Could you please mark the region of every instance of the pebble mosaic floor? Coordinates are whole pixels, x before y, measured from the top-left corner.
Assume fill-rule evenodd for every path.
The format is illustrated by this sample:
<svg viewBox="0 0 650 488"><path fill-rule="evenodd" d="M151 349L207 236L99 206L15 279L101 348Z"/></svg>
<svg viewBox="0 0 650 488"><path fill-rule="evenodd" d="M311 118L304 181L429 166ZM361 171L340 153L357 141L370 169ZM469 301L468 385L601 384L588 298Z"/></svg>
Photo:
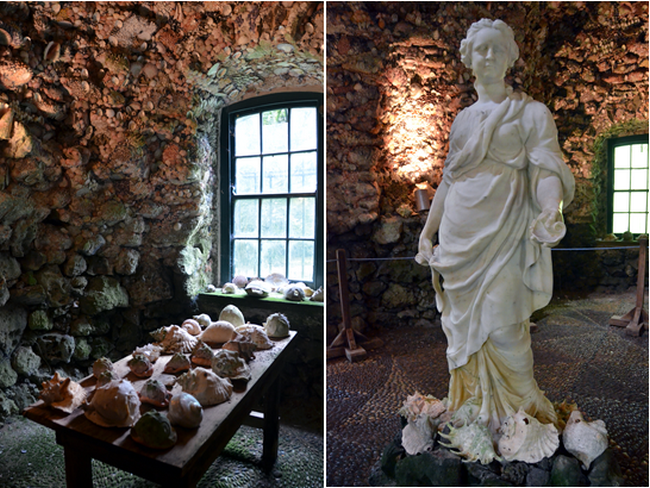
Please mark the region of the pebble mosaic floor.
<svg viewBox="0 0 650 488"><path fill-rule="evenodd" d="M550 305L533 316L538 328L532 335L532 345L535 362L535 378L550 400L575 402L588 420L601 419L606 422L611 444L628 486L648 486L648 330L639 337L628 336L622 328L608 326L611 315L626 313L634 306L634 292L614 295L601 294L580 298L554 300ZM416 391L442 398L446 395L449 378L445 356L446 340L440 326L402 328L397 321L394 326L387 326L375 335L384 341L383 347L368 351L368 357L360 362L350 363L345 359L329 360L327 366L327 486L369 486L369 478L385 446L400 432L398 410L408 395Z"/></svg>

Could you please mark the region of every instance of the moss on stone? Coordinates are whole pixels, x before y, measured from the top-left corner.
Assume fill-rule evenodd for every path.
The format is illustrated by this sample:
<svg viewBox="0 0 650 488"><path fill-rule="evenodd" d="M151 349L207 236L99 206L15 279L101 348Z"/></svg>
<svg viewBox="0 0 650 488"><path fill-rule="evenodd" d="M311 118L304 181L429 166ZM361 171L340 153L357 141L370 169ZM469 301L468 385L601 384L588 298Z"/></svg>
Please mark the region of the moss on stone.
<svg viewBox="0 0 650 488"><path fill-rule="evenodd" d="M28 325L31 330L42 331L48 331L53 329L53 323L51 319L45 310L36 310L30 314L29 319Z"/></svg>

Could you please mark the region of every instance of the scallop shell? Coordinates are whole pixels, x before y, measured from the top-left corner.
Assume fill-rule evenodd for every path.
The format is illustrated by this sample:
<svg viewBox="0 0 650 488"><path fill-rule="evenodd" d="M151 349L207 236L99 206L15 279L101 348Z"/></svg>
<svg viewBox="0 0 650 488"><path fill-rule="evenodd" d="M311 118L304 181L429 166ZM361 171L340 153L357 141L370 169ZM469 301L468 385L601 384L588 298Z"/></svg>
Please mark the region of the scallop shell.
<svg viewBox="0 0 650 488"><path fill-rule="evenodd" d="M171 398L167 415L172 425L178 426L191 429L199 426L203 417L203 408L196 398L192 395L185 392L181 392Z"/></svg>
<svg viewBox="0 0 650 488"><path fill-rule="evenodd" d="M182 323L181 327L185 330L190 334L194 336L198 336L201 332L202 331L201 326L197 320L193 319L187 319Z"/></svg>
<svg viewBox="0 0 650 488"><path fill-rule="evenodd" d="M208 344L214 345L226 343L235 336L235 327L229 322L221 320L213 323L206 328L199 336L200 340Z"/></svg>
<svg viewBox="0 0 650 488"><path fill-rule="evenodd" d="M502 435L498 443L498 450L505 461L521 461L529 463L537 463L545 457L551 457L559 446L559 435L556 427L552 424L543 424L520 408L517 413L509 416L502 423L499 431Z"/></svg>
<svg viewBox="0 0 650 488"><path fill-rule="evenodd" d="M86 398L86 392L80 384L73 381L69 378L62 378L57 371L51 380L42 383L43 388L38 397L43 400L46 405L56 408L66 413L70 413L82 404Z"/></svg>
<svg viewBox="0 0 650 488"><path fill-rule="evenodd" d="M189 370L191 366L191 362L189 358L183 353L178 352L173 355L165 366L164 373L169 373L173 374L183 372Z"/></svg>
<svg viewBox="0 0 650 488"><path fill-rule="evenodd" d="M140 413L140 401L138 395L130 381L126 380L114 380L103 386L96 388L95 392L90 403L85 409L85 416L94 423L103 427L130 427L138 420Z"/></svg>
<svg viewBox="0 0 650 488"><path fill-rule="evenodd" d="M114 371L113 364L111 360L105 357L103 357L96 360L93 364L93 376L98 379L103 372L108 371Z"/></svg>
<svg viewBox="0 0 650 488"><path fill-rule="evenodd" d="M449 424L449 434L440 433L441 437L449 441L448 445L440 441L441 445L456 450L455 452L470 462L479 461L483 464L489 464L495 459L500 460L494 449L491 432L486 426L475 422L471 424L456 428Z"/></svg>
<svg viewBox="0 0 650 488"><path fill-rule="evenodd" d="M211 365L214 372L221 377L229 378L232 380L242 380L249 381L251 378L251 371L245 360L241 358L237 352L228 350L220 349L213 356Z"/></svg>
<svg viewBox="0 0 650 488"><path fill-rule="evenodd" d="M234 305L231 304L224 307L219 316L219 321L226 321L231 323L234 327L238 327L245 324L244 316L240 309Z"/></svg>
<svg viewBox="0 0 650 488"><path fill-rule="evenodd" d="M177 435L170 422L167 417L159 412L152 410L142 415L132 428L130 434L135 441L150 448L157 449L167 449L173 446L177 441Z"/></svg>
<svg viewBox="0 0 650 488"><path fill-rule="evenodd" d="M232 383L227 379L222 379L215 373L202 367L198 367L186 373L185 373L178 378L177 382L181 387L183 391L194 396L203 407L214 405L227 401L232 394Z"/></svg>
<svg viewBox="0 0 650 488"><path fill-rule="evenodd" d="M166 407L169 403L171 395L163 384L159 381L155 379L149 379L143 385L139 394L139 398L142 403L146 403L162 408Z"/></svg>
<svg viewBox="0 0 650 488"><path fill-rule="evenodd" d="M199 340L196 345L191 354L190 358L192 363L202 366L210 367L211 365L212 358L214 354L211 348L206 344L203 341Z"/></svg>
<svg viewBox="0 0 650 488"><path fill-rule="evenodd" d="M269 316L264 324L264 328L268 336L274 338L283 338L289 335L290 326L289 322L287 318L284 314L280 313L274 313Z"/></svg>
<svg viewBox="0 0 650 488"><path fill-rule="evenodd" d="M151 363L155 363L160 356L162 352L162 347L158 345L152 344L146 344L145 346L139 347L135 349L134 354L143 354L148 358Z"/></svg>
<svg viewBox="0 0 650 488"><path fill-rule="evenodd" d="M187 353L191 352L196 345L197 341L197 338L189 334L187 331L176 325L171 325L169 329L160 344L163 348L163 352L170 353L180 352Z"/></svg>
<svg viewBox="0 0 650 488"><path fill-rule="evenodd" d="M567 451L580 460L585 470L590 468L591 463L607 449L609 442L608 443L607 431L605 422L601 420L597 420L590 422L585 421L582 413L578 410L574 410L571 414L562 435L563 444Z"/></svg>
<svg viewBox="0 0 650 488"><path fill-rule="evenodd" d="M251 341L256 345L258 350L264 350L272 348L274 345L270 340L265 330L262 326L253 324L246 324L235 329L238 334L240 334Z"/></svg>
<svg viewBox="0 0 650 488"><path fill-rule="evenodd" d="M211 318L208 314L204 313L203 313L193 317L193 319L197 321L200 325L203 328L207 327L212 323L212 319Z"/></svg>
<svg viewBox="0 0 650 488"><path fill-rule="evenodd" d="M254 358L253 352L258 348L253 342L246 338L238 334L237 336L223 345L221 349L228 350L238 352L239 356L248 361Z"/></svg>
<svg viewBox="0 0 650 488"><path fill-rule="evenodd" d="M151 362L147 356L141 353L134 353L127 363L127 364L131 370L137 377L142 378L150 377L153 373L154 368Z"/></svg>

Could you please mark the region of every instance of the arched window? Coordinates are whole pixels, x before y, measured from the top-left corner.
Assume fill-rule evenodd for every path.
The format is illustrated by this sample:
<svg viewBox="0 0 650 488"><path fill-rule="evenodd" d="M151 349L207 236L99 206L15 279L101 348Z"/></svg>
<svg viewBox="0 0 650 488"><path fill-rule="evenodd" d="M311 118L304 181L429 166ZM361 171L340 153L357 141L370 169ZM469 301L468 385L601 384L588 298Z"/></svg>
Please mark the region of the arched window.
<svg viewBox="0 0 650 488"><path fill-rule="evenodd" d="M608 140L608 232L618 234L629 232L635 235L648 233L649 228L648 215L648 210L650 206L649 195L650 177L648 151L648 134Z"/></svg>
<svg viewBox="0 0 650 488"><path fill-rule="evenodd" d="M301 281L311 286L320 286L323 281L323 184L322 179L323 157L323 95L316 93L295 93L264 96L249 100L225 108L222 115L221 198L221 281L230 281L237 275L262 278L278 272L292 281Z"/></svg>

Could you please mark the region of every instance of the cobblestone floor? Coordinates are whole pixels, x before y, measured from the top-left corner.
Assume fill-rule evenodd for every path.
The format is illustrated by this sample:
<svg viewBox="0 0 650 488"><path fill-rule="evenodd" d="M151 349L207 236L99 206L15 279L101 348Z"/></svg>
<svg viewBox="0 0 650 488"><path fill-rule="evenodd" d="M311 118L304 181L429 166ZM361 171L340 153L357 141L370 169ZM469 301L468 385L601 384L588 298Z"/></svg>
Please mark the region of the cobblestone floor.
<svg viewBox="0 0 650 488"><path fill-rule="evenodd" d="M613 295L593 294L585 298L558 299L533 316L539 328L532 336L536 381L552 401L575 402L589 420L601 419L606 422L611 444L628 486L648 486L648 331L638 337L630 337L620 328L608 326L611 315L625 313L634 306L634 293ZM393 439L400 429L397 411L408 395L416 391L441 398L446 395L449 377L445 357L446 340L439 326L427 328L401 328L397 325L383 328L377 335L385 342L383 347L370 351L366 360L352 364L344 359L330 360L327 365L327 486L367 486L369 477L385 446Z"/></svg>

